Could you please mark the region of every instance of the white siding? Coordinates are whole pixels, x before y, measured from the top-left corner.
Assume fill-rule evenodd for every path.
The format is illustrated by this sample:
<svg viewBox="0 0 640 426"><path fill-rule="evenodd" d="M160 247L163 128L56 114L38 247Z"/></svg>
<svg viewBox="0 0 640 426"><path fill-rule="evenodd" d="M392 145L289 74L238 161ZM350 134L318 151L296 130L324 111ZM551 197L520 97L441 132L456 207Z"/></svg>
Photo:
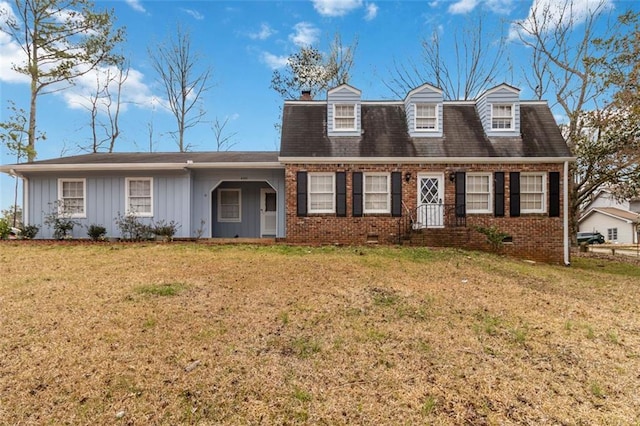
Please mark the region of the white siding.
<svg viewBox="0 0 640 426"><path fill-rule="evenodd" d="M634 225L607 215L598 212L594 212L581 222L579 226L579 232L600 232L607 239L607 230L611 228L618 228L618 238L616 242L620 244L636 244Z"/></svg>

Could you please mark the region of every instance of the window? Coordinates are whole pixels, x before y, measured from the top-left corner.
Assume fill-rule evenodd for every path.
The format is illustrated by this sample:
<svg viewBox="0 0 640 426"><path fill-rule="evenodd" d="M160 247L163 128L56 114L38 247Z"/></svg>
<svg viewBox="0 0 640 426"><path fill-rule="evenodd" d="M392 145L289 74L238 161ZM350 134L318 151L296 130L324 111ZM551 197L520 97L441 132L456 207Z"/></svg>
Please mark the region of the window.
<svg viewBox="0 0 640 426"><path fill-rule="evenodd" d="M153 189L152 178L126 178L126 207L127 213L137 216L145 216L149 217L153 216Z"/></svg>
<svg viewBox="0 0 640 426"><path fill-rule="evenodd" d="M466 174L466 211L469 213L492 213L492 205L491 201L492 197L491 176L490 174Z"/></svg>
<svg viewBox="0 0 640 426"><path fill-rule="evenodd" d="M58 198L59 202L58 209L59 214L74 218L82 218L86 217L86 206L85 189L86 183L85 179L59 179L58 184Z"/></svg>
<svg viewBox="0 0 640 426"><path fill-rule="evenodd" d="M354 104L334 104L334 130L356 130L356 120L355 109L356 109Z"/></svg>
<svg viewBox="0 0 640 426"><path fill-rule="evenodd" d="M497 130L510 130L514 128L513 123L513 105L509 104L495 105L495 103L492 107L492 129Z"/></svg>
<svg viewBox="0 0 640 426"><path fill-rule="evenodd" d="M308 183L309 186L308 191L309 213L335 213L335 174L331 173L310 173Z"/></svg>
<svg viewBox="0 0 640 426"><path fill-rule="evenodd" d="M372 174L364 174L364 213L390 213L390 201L389 178L388 174Z"/></svg>
<svg viewBox="0 0 640 426"><path fill-rule="evenodd" d="M415 104L415 129L423 131L437 130L437 104Z"/></svg>
<svg viewBox="0 0 640 426"><path fill-rule="evenodd" d="M607 231L607 239L610 241L617 241L618 237L618 232L617 228L609 228Z"/></svg>
<svg viewBox="0 0 640 426"><path fill-rule="evenodd" d="M521 202L520 204L522 213L545 213L545 200L546 196L545 189L545 174L526 174L522 173L520 177L520 190Z"/></svg>
<svg viewBox="0 0 640 426"><path fill-rule="evenodd" d="M241 222L241 189L222 189L218 189L218 222Z"/></svg>

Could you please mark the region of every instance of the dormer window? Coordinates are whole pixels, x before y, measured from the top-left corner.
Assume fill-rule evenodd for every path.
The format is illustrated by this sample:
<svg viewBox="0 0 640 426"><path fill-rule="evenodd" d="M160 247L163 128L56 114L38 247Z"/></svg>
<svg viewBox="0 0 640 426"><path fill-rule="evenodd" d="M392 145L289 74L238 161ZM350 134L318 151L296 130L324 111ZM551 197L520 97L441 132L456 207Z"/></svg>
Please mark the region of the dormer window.
<svg viewBox="0 0 640 426"><path fill-rule="evenodd" d="M512 104L492 104L492 130L514 130L514 109Z"/></svg>
<svg viewBox="0 0 640 426"><path fill-rule="evenodd" d="M415 110L415 131L435 131L438 129L437 116L437 104L417 103L419 104L414 104Z"/></svg>
<svg viewBox="0 0 640 426"><path fill-rule="evenodd" d="M334 130L356 130L356 108L355 104L334 104Z"/></svg>

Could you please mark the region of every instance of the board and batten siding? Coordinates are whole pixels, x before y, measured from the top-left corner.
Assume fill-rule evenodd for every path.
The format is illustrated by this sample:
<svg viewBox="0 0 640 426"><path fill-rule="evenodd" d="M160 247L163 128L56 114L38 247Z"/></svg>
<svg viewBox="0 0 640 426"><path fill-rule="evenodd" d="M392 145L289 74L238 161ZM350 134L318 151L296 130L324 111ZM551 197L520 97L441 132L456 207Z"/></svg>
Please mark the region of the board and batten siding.
<svg viewBox="0 0 640 426"><path fill-rule="evenodd" d="M479 98L476 103L476 108L486 134L490 137L518 137L521 135L520 128L520 116L519 93L505 86L499 87L488 91ZM492 104L513 104L514 124L513 131L499 131L493 130L491 121L492 117Z"/></svg>
<svg viewBox="0 0 640 426"><path fill-rule="evenodd" d="M188 237L191 226L189 210L190 184L190 177L186 172L160 174L156 173L134 173L105 175L92 173L85 174L47 175L30 176L28 180L27 203L29 210L29 222L41 228L36 238L53 238L53 229L45 224L46 216L54 210L58 196L58 179L85 179L85 190L86 218L73 218L77 223L72 232L72 238L87 238L87 228L91 225L100 225L106 228L108 237L120 237L120 231L116 223L118 215L125 216L126 189L125 185L126 178L153 178L153 217L139 219L143 223L150 224L161 221L175 221L179 226L175 237Z"/></svg>
<svg viewBox="0 0 640 426"><path fill-rule="evenodd" d="M343 85L331 90L327 94L327 128L328 136L359 136L361 133L361 92L358 90L347 85ZM356 127L354 131L334 130L334 104L355 104L355 111Z"/></svg>
<svg viewBox="0 0 640 426"><path fill-rule="evenodd" d="M255 238L259 237L260 188L271 188L276 191L277 213L277 237L285 237L285 174L283 169L242 169L238 170L193 170L193 188L191 220L192 224L192 237L201 232L202 237L250 237ZM242 223L216 223L217 213L214 208L217 204L217 192L217 188L240 188L242 192Z"/></svg>
<svg viewBox="0 0 640 426"><path fill-rule="evenodd" d="M443 110L442 106L443 102L443 97L442 92L435 88L428 85L424 85L410 92L405 99L404 104L409 133L411 137L442 137L443 133ZM415 110L414 105L418 103L437 104L437 117L438 127L437 131L416 131L415 126Z"/></svg>

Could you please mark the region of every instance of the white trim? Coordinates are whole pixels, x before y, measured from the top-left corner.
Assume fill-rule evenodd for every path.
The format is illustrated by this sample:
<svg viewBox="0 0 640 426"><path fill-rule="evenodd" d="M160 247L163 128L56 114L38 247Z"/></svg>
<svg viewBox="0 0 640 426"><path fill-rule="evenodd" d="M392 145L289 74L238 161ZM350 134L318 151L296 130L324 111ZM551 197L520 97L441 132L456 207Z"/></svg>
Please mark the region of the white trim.
<svg viewBox="0 0 640 426"><path fill-rule="evenodd" d="M575 162L577 157L278 157L283 164L341 164L345 163L358 164L452 164L514 164L518 163L535 164L547 163L552 164L567 162Z"/></svg>
<svg viewBox="0 0 640 426"><path fill-rule="evenodd" d="M466 212L473 214L489 214L493 213L493 201L494 197L493 184L493 174L490 172L474 172L470 173L465 173L465 194ZM469 186L468 179L471 177L487 177L488 189L487 209L473 209L469 208ZM484 195L484 193L472 193L478 195Z"/></svg>
<svg viewBox="0 0 640 426"><path fill-rule="evenodd" d="M19 176L22 180L23 190L22 199L23 197L23 224L27 225L31 224L30 222L29 209L30 205L29 204L29 179L23 176Z"/></svg>
<svg viewBox="0 0 640 426"><path fill-rule="evenodd" d="M563 208L564 212L563 219L563 228L564 250L564 264L569 267L570 263L570 250L569 227L569 200L568 202L569 194L569 167L568 162L565 161L563 167L564 178L563 187Z"/></svg>
<svg viewBox="0 0 640 426"><path fill-rule="evenodd" d="M269 233L265 233L264 224L265 217L266 213L266 194L271 193L276 194L276 201L275 220L276 218L275 224L274 235L278 235L278 194L272 186L268 188L260 188L260 208L261 212L260 217L260 236L262 239L266 235L273 235Z"/></svg>
<svg viewBox="0 0 640 426"><path fill-rule="evenodd" d="M217 188L217 221L224 223L238 223L242 222L242 192L241 188ZM238 218L226 218L222 217L221 212L222 212L221 205L222 192L236 192L238 195Z"/></svg>
<svg viewBox="0 0 640 426"><path fill-rule="evenodd" d="M479 96L477 98L481 98L488 95L493 93L503 88L506 89L511 92L519 95L519 94L521 90L506 83L502 83L494 87L488 89Z"/></svg>
<svg viewBox="0 0 640 426"><path fill-rule="evenodd" d="M357 112L356 107L357 107L356 103L351 103L345 102L347 103L333 103L333 132L349 132L357 130ZM337 117L337 107L352 107L353 115L348 117L347 116L343 116ZM336 125L336 119L350 119L353 118L353 127L342 127L338 128Z"/></svg>
<svg viewBox="0 0 640 426"><path fill-rule="evenodd" d="M307 193L307 214L332 214L336 212L336 178L334 172L308 172ZM328 192L312 192L311 189L312 182L312 177L319 177L321 176L328 177L332 177L332 182L331 186L332 190L332 209L312 209L312 194L328 194Z"/></svg>
<svg viewBox="0 0 640 426"><path fill-rule="evenodd" d="M66 182L81 182L83 195L82 196L82 213L73 213L68 216L71 218L87 218L86 201L87 196L86 187L86 178L57 178L58 189L58 202L62 201L62 206L58 205L58 214L60 215L64 214L64 208L63 185Z"/></svg>
<svg viewBox="0 0 640 426"><path fill-rule="evenodd" d="M12 169L19 173L32 172L73 171L135 171L158 170L182 170L210 168L223 169L284 169L284 165L279 162L221 162L199 163L128 163L70 164L28 164L20 165L0 166L0 172L8 173Z"/></svg>
<svg viewBox="0 0 640 426"><path fill-rule="evenodd" d="M152 177L125 177L125 211L127 215L131 215L137 217L154 217L154 183ZM150 181L150 192L149 196L150 200L150 212L136 212L130 210L130 183L133 181Z"/></svg>
<svg viewBox="0 0 640 426"><path fill-rule="evenodd" d="M414 132L423 133L434 133L440 131L439 114L439 103L431 102L416 102L412 104L413 106L414 128ZM434 117L426 116L418 117L418 106L434 106ZM435 124L434 128L418 128L417 124L419 119L435 119Z"/></svg>
<svg viewBox="0 0 640 426"><path fill-rule="evenodd" d="M528 214L547 213L547 184L546 173L542 172L522 172L520 175L520 210L521 214ZM522 178L527 176L532 176L541 177L542 179L541 185L542 187L541 199L542 207L541 209L526 209L522 207L523 203L523 197L524 193L522 187ZM540 194L537 192L529 192L526 194Z"/></svg>
<svg viewBox="0 0 640 426"><path fill-rule="evenodd" d="M327 91L327 96L331 95L332 94L343 89L346 89L353 93L358 95L359 96L360 96L362 92L358 89L346 83L344 83Z"/></svg>
<svg viewBox="0 0 640 426"><path fill-rule="evenodd" d="M382 172L363 172L363 189L362 193L363 197L363 214L387 214L391 212L391 192L390 173ZM372 177L375 176L382 176L386 177L386 199L387 209L367 209L366 206L367 197L366 184L367 177ZM382 194L382 192L375 192L375 194ZM374 192L370 193L374 195Z"/></svg>
<svg viewBox="0 0 640 426"><path fill-rule="evenodd" d="M443 91L443 90L439 88L428 83L424 83L408 92L404 99L406 100L410 98L416 93L420 93L425 90L423 89L428 89L433 92L435 92L441 95L442 95Z"/></svg>
<svg viewBox="0 0 640 426"><path fill-rule="evenodd" d="M489 105L490 109L490 128L491 132L515 132L515 103L494 103ZM506 116L494 116L494 107L506 107L508 106L510 107L511 113L510 117L505 115ZM499 120L503 120L510 119L511 124L509 128L504 128L494 127L493 122L494 118Z"/></svg>

